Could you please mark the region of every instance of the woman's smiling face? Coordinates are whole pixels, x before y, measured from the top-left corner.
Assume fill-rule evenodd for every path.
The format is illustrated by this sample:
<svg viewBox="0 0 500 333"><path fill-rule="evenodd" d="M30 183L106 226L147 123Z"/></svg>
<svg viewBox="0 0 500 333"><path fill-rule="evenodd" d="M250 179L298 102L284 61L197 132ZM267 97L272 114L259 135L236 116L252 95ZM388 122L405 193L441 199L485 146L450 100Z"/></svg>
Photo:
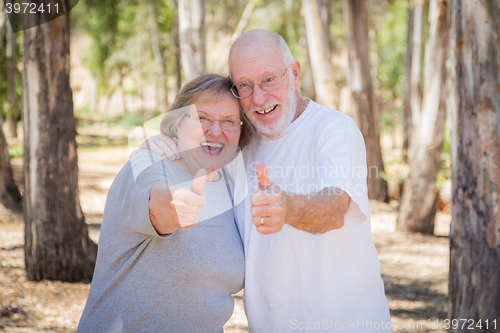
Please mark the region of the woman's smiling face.
<svg viewBox="0 0 500 333"><path fill-rule="evenodd" d="M194 105L190 106L187 116L183 118L177 126L178 147L183 160L191 171L195 173L202 168L206 169L209 173L217 170L225 166L231 159L238 147L239 138L241 133L239 106L237 100L229 94L225 99L218 101L198 103ZM204 121L215 120L211 126L207 127L201 127L200 120ZM229 130L222 127L230 128L226 125L233 123L238 125Z"/></svg>

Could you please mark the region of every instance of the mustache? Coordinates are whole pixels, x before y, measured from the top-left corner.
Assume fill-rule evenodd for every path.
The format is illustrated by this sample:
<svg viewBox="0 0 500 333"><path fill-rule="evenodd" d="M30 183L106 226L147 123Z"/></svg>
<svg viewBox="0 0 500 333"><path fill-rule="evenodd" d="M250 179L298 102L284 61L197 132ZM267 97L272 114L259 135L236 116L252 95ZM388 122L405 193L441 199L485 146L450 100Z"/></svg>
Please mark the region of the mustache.
<svg viewBox="0 0 500 333"><path fill-rule="evenodd" d="M272 101L274 102L269 102L261 106L254 107L250 109L250 112L254 112L267 109L276 105L282 105L282 102L278 101Z"/></svg>

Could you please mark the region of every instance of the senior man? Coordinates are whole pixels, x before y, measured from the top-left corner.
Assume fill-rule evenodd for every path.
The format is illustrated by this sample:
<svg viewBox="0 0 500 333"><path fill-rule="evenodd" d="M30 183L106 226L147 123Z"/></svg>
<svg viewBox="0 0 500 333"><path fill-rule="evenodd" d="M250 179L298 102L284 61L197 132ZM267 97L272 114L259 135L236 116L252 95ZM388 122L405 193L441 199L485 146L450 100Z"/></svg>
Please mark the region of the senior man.
<svg viewBox="0 0 500 333"><path fill-rule="evenodd" d="M277 33L265 30L251 30L240 37L231 48L228 61L233 93L238 99L245 113L259 132L259 137L243 153L249 195L236 207L235 214L245 249L246 263L244 303L251 333L288 332L297 330L359 332L392 332L388 306L381 277L378 256L371 237L369 205L366 184L366 162L364 140L354 121L344 114L300 97L299 88L301 75L299 62L294 59L285 41ZM170 141L162 142L158 136L151 144L159 152L169 155L177 151ZM235 181L235 193L240 184ZM167 213L162 219L170 218Z"/></svg>

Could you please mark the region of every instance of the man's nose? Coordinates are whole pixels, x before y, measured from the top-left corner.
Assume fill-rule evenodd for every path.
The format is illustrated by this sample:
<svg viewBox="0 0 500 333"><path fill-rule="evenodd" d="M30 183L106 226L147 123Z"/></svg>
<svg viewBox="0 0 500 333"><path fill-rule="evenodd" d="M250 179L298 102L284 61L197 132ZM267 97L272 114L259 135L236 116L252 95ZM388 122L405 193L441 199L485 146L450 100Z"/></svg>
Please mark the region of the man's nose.
<svg viewBox="0 0 500 333"><path fill-rule="evenodd" d="M256 85L258 84L254 85L254 88L252 96L252 101L257 105L264 105L269 96L268 92L264 90L258 85Z"/></svg>

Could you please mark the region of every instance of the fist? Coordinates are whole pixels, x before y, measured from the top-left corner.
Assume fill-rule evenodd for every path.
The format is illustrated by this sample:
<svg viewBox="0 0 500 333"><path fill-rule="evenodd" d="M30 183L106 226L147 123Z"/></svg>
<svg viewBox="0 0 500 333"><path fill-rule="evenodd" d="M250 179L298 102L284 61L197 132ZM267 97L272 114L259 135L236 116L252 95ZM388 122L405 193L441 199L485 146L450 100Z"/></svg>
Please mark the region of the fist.
<svg viewBox="0 0 500 333"><path fill-rule="evenodd" d="M251 211L253 224L257 227L257 231L263 234L271 234L281 231L285 222L285 215L287 204L285 194L278 185L272 183L269 179L266 165L264 163L260 163L257 167L257 175L259 187L259 190L253 193L251 197Z"/></svg>

